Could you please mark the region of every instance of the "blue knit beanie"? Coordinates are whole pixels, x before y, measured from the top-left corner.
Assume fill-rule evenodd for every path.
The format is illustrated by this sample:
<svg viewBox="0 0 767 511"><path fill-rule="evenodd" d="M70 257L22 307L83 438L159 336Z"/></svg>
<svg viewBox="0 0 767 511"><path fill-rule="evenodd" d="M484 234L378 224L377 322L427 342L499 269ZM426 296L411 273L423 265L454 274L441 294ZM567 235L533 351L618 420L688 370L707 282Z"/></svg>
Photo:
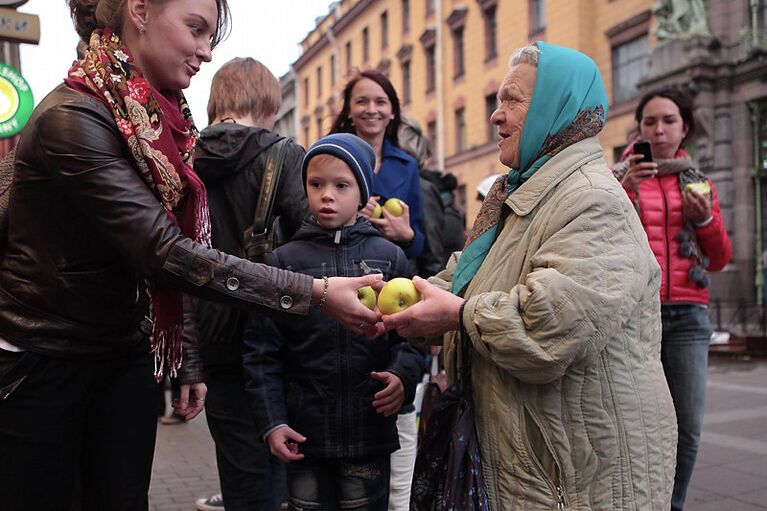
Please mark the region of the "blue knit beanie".
<svg viewBox="0 0 767 511"><path fill-rule="evenodd" d="M337 157L346 163L352 171L356 178L360 189L360 209L366 205L372 193L373 181L373 170L375 166L375 152L369 144L357 136L347 133L336 133L324 137L316 142L307 150L302 163L302 178L305 191L307 170L310 159L320 154L327 154Z"/></svg>

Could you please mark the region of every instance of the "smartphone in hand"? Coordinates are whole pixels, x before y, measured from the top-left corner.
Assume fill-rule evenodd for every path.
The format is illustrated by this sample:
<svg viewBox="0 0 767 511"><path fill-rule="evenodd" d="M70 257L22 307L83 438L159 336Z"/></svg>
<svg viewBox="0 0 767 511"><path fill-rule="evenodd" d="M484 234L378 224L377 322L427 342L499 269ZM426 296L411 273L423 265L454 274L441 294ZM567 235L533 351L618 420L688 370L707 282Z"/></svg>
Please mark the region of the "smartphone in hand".
<svg viewBox="0 0 767 511"><path fill-rule="evenodd" d="M642 141L634 144L633 149L634 154L640 154L644 157L638 160L637 159L637 163L644 162L652 162L653 160L651 147L650 142L646 141Z"/></svg>

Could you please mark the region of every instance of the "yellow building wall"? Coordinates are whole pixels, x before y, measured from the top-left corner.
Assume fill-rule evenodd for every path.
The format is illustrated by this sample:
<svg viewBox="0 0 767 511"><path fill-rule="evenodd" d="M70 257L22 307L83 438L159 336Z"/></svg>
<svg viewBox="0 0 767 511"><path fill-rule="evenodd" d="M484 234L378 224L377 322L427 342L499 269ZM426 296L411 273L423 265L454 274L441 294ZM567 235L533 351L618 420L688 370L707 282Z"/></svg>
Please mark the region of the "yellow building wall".
<svg viewBox="0 0 767 511"><path fill-rule="evenodd" d="M397 52L406 44L413 45L410 63L411 83L411 102L403 105L403 114L420 121L425 133L427 124L442 112L444 131L441 141L446 171L454 173L466 190L466 215L469 228L481 204L475 200L475 187L488 175L507 171L497 159L497 143L488 140L485 98L488 92L497 90L506 72L508 59L514 50L538 38L557 44L576 48L592 57L600 69L608 94L612 98L611 46L605 31L651 8L653 0L547 0L545 5L546 29L532 38L529 33L529 0L498 0L496 8L498 57L486 62L484 22L480 5L474 0L440 0L441 15L440 40L442 67L436 71L441 73L443 100L439 105L436 90L426 95L426 59L424 49L419 39L426 29L437 27L437 15L426 16L426 0L410 0L410 30L403 34L401 0L377 0L370 3L339 31L333 31L332 40L309 59L300 58L296 67L299 95L299 118L309 119L309 138L300 135L301 142L308 145L327 132L342 102L341 92L347 80L346 42L352 40L353 69L376 68L382 60L389 59L388 75L402 99L402 74ZM633 126L633 104L625 104L611 109L607 124L600 136L608 162L612 162L613 148L625 145L627 134ZM465 73L454 80L453 33L445 21L455 8L467 8L464 30ZM304 53L312 52L312 46L323 38L339 19L331 12L303 42ZM464 104L466 115L466 150L459 153L456 146L455 107ZM388 47L381 49L381 14L388 12ZM330 56L335 50L338 73L335 88L330 84ZM343 17L362 0L342 0L337 13ZM363 63L362 30L368 26L369 40L369 59ZM322 97L316 95L316 69L319 64L323 67ZM307 76L310 83L310 97L306 105L302 96L304 80ZM322 106L322 129L318 130L314 112Z"/></svg>

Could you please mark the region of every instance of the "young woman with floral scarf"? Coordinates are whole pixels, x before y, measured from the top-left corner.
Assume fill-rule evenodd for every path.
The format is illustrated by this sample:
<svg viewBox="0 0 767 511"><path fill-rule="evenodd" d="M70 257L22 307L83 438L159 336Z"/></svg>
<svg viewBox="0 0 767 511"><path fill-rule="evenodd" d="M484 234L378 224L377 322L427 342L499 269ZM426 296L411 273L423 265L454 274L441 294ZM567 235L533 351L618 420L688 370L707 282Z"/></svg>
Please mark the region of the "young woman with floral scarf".
<svg viewBox="0 0 767 511"><path fill-rule="evenodd" d="M155 435L155 378L181 370L182 390L176 412L191 418L201 410L206 391L193 349L182 348L183 293L188 293L234 305L304 315L312 302L355 332L373 334L378 316L357 302L356 289L379 280L374 276L351 279L314 279L241 260L210 248L210 227L205 188L191 167L197 133L182 92L225 32L228 21L228 0L67 0L78 32L87 47L84 57L73 64L64 82L39 103L17 146L7 239L1 240L6 252L0 263L0 492L3 509L66 510L146 510Z"/></svg>
<svg viewBox="0 0 767 511"><path fill-rule="evenodd" d="M709 280L705 271L719 271L730 261L732 249L720 212L717 191L711 182L695 167L688 153L680 146L695 132L691 98L675 89L663 89L646 94L640 101L635 114L640 137L651 144L653 162L642 161L642 155L633 154L633 143L613 170L632 201L646 231L650 245L662 271L661 296L662 332L661 359L675 405L679 431L676 470L671 510L683 510L688 485L695 465L704 413L707 374L708 346L712 331L707 309ZM690 183L707 183L711 191L702 193L686 189Z"/></svg>

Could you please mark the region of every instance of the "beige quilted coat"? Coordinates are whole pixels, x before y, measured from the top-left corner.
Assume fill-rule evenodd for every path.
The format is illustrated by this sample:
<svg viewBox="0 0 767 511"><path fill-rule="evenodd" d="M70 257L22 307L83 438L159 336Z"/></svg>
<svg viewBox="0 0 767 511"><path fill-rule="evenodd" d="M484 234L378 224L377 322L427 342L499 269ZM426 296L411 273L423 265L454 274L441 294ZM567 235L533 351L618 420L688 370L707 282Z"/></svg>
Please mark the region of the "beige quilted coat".
<svg viewBox="0 0 767 511"><path fill-rule="evenodd" d="M487 489L493 510L669 510L673 483L677 432L674 409L659 358L661 334L659 291L660 270L634 209L603 160L601 147L595 137L576 143L554 157L505 201L512 211L483 264L466 291L463 321L473 345L472 373L477 425ZM457 253L445 270L430 281L448 288ZM445 340L446 360L450 363L456 339L449 333ZM447 372L455 374L451 363Z"/></svg>

